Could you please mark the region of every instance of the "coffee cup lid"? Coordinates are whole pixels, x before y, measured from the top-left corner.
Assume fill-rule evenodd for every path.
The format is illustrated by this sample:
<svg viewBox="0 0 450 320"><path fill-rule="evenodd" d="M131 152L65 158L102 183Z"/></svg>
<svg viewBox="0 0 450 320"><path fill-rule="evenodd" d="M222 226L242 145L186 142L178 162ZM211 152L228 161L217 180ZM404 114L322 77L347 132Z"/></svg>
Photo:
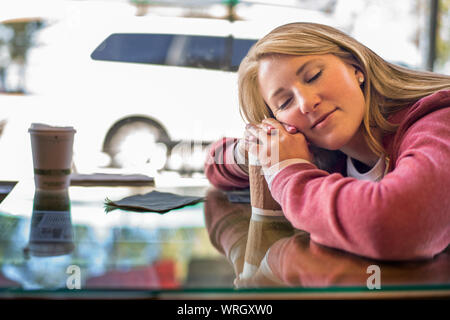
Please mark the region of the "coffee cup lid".
<svg viewBox="0 0 450 320"><path fill-rule="evenodd" d="M67 126L63 127L59 126L53 126L45 124L39 123L32 123L28 131L30 132L34 132L38 131L43 132L41 131L48 132L59 132L63 131L72 132L76 132L76 130L71 126Z"/></svg>

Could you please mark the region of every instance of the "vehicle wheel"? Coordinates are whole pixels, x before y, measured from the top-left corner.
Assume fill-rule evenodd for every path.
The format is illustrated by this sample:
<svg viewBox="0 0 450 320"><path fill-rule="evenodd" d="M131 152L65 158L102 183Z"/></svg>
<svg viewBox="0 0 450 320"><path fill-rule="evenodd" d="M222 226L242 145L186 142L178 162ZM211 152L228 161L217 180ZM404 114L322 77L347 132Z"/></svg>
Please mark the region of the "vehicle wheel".
<svg viewBox="0 0 450 320"><path fill-rule="evenodd" d="M111 158L110 167L119 168L129 168L137 169L141 171L156 171L161 169L166 165L168 151L167 144L171 141L165 129L156 122L145 118L127 118L117 123L109 132L105 140L103 149Z"/></svg>

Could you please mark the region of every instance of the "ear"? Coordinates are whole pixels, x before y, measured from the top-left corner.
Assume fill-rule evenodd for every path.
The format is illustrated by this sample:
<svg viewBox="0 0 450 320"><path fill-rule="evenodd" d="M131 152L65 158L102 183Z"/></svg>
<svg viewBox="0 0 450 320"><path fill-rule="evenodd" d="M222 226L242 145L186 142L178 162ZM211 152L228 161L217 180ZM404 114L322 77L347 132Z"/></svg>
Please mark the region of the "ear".
<svg viewBox="0 0 450 320"><path fill-rule="evenodd" d="M365 79L365 77L363 73L357 68L355 68L355 75L356 79L361 86L364 83Z"/></svg>

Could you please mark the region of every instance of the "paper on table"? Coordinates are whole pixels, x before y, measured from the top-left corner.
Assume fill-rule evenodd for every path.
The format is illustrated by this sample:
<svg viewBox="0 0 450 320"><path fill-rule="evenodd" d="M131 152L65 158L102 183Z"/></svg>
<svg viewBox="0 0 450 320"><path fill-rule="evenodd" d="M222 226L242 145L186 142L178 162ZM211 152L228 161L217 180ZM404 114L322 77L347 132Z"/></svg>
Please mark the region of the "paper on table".
<svg viewBox="0 0 450 320"><path fill-rule="evenodd" d="M125 186L129 185L134 186L154 186L154 178L141 174L133 174L127 175L117 174L95 173L93 174L71 174L71 185L74 186Z"/></svg>
<svg viewBox="0 0 450 320"><path fill-rule="evenodd" d="M198 203L204 201L204 197L187 196L183 196L171 193L163 192L153 191L146 194L127 197L117 201L112 201L106 197L105 202L105 210L107 213L115 209L130 210L132 211L149 212L165 213L171 210Z"/></svg>
<svg viewBox="0 0 450 320"><path fill-rule="evenodd" d="M240 189L236 190L226 191L225 192L229 201L233 203L250 203L250 190L248 189Z"/></svg>

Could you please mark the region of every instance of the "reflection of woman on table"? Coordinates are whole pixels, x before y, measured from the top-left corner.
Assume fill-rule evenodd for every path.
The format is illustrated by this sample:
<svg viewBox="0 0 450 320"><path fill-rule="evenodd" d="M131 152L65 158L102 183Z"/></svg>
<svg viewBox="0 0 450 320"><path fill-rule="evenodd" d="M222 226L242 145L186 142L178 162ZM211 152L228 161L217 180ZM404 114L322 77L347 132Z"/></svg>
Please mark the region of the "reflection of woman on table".
<svg viewBox="0 0 450 320"><path fill-rule="evenodd" d="M281 205L285 215L294 227L309 232L312 240L324 245L372 258L393 260L430 258L444 250L450 243L450 136L450 76L409 70L389 63L350 37L332 28L318 24L296 23L279 27L260 40L249 52L239 68L239 95L242 114L250 121L243 139L225 138L212 146L205 168L206 175L214 186L225 189L248 186L246 150L256 155L262 165L273 196ZM332 165L323 160L324 151L332 151L337 158ZM271 154L271 150L279 150L275 156Z"/></svg>
<svg viewBox="0 0 450 320"><path fill-rule="evenodd" d="M392 285L399 285L442 284L450 282L450 249L443 252L431 260L399 262L382 262L372 260L320 245L312 241L306 232L298 230L293 236L280 238L272 243L269 248L250 248L255 251L264 250L254 253L264 257L253 276L249 278L239 277L243 270L244 258L246 253L251 212L250 205L231 203L227 200L225 193L215 189L209 189L205 203L205 221L210 240L216 249L228 258L234 269L236 277L235 284L238 288L253 287L278 287L290 286L313 287L346 286L359 286L366 287L369 275L366 271L370 265L376 264L381 270L381 286Z"/></svg>
<svg viewBox="0 0 450 320"><path fill-rule="evenodd" d="M322 246L311 241L307 233L300 233L289 238L282 239L273 244L267 252L258 270L251 279L238 279L235 283L238 287L285 286L318 287L341 286L357 286L366 287L368 276L367 270L370 265L376 264L381 269L381 287L389 285L402 285L441 284L450 282L450 252L447 250L431 260L403 262L379 262L346 253L342 251Z"/></svg>

